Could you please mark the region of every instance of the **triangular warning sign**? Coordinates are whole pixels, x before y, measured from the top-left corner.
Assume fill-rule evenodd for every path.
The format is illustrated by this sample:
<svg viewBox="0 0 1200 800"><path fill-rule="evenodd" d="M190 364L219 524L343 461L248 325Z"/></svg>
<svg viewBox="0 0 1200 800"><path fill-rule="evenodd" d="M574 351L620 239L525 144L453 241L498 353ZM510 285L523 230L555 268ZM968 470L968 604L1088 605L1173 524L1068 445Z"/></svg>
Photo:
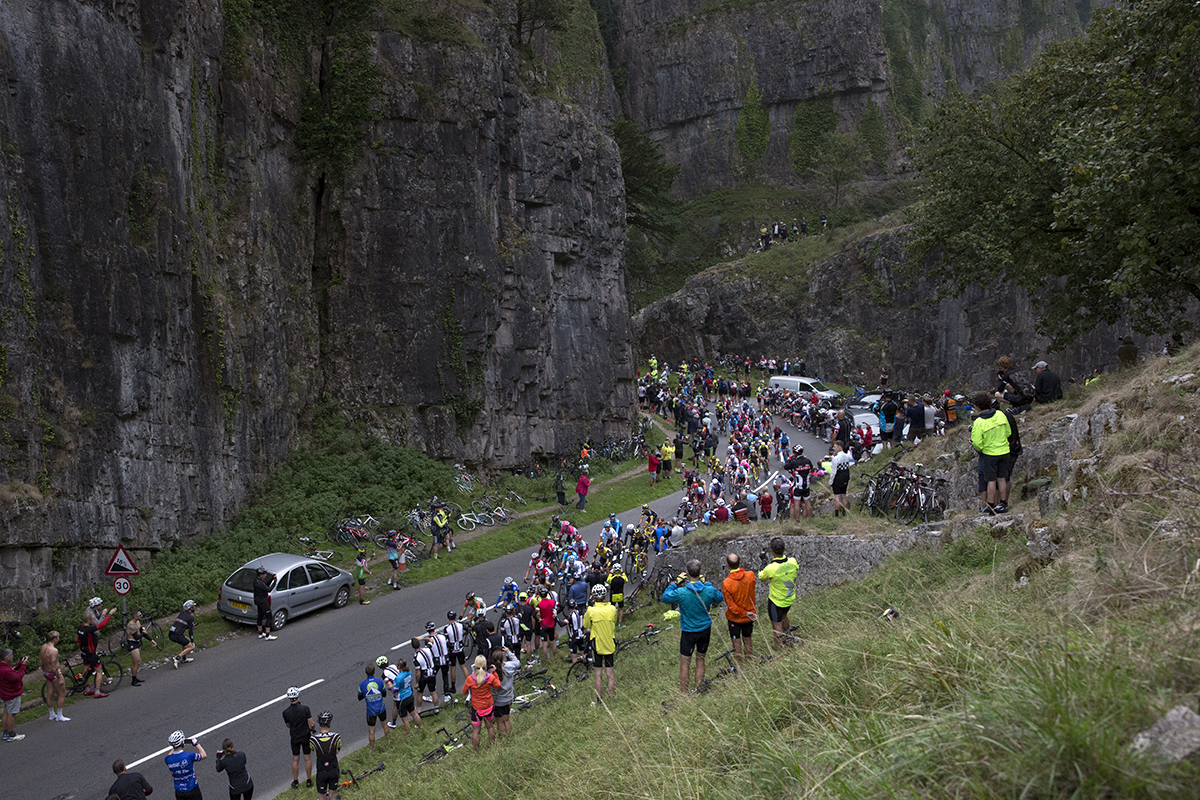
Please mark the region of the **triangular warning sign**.
<svg viewBox="0 0 1200 800"><path fill-rule="evenodd" d="M106 569L105 574L109 576L135 576L139 574L138 570L129 554L121 544L114 553Z"/></svg>

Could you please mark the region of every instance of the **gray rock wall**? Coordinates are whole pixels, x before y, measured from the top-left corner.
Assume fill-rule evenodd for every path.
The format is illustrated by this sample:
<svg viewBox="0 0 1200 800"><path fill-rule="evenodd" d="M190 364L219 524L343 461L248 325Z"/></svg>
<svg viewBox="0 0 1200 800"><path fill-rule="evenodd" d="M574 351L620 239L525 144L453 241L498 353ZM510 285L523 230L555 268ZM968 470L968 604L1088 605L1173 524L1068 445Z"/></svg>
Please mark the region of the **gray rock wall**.
<svg viewBox="0 0 1200 800"><path fill-rule="evenodd" d="M390 30L370 31L366 48L384 79L379 111L344 182L325 176L296 149L305 79L259 30L243 43L230 41L218 0L10 0L0 7L0 398L0 602L13 606L60 601L94 581L118 542L140 558L221 525L265 473L289 453L316 405L329 400L392 441L419 446L434 457L500 466L572 447L585 435L626 434L633 414L631 335L623 273L624 201L618 152L603 126L611 116L611 91L593 91L594 102L566 102L527 92L507 30L483 7L463 19L480 42L477 47L420 43ZM317 47L310 55L315 77L322 57Z"/></svg>

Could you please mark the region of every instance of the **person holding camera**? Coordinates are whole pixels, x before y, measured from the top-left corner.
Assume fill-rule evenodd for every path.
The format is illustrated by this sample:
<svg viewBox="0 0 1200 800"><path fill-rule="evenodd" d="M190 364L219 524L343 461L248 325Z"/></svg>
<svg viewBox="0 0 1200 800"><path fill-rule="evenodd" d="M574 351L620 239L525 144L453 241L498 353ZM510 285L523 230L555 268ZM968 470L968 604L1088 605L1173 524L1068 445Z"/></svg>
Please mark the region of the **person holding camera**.
<svg viewBox="0 0 1200 800"><path fill-rule="evenodd" d="M206 753L195 737L187 738L182 730L176 730L169 737L170 751L163 760L171 773L177 800L202 800L202 795L195 772L195 763L206 759ZM185 751L185 744L195 747L195 752Z"/></svg>
<svg viewBox="0 0 1200 800"><path fill-rule="evenodd" d="M139 773L128 771L123 759L116 759L112 766L113 773L117 776L109 791L109 797L115 796L121 800L141 800L153 793L153 789L143 776Z"/></svg>
<svg viewBox="0 0 1200 800"><path fill-rule="evenodd" d="M3 741L10 742L20 741L25 738L24 734L16 734L15 729L15 718L20 709L23 690L23 680L28 664L28 656L23 657L14 665L15 654L11 648L5 648L0 653L0 699L3 703Z"/></svg>
<svg viewBox="0 0 1200 800"><path fill-rule="evenodd" d="M225 772L228 779L230 800L252 800L254 788L253 781L247 770L247 758L245 753L236 750L231 739L226 738L216 756L216 772Z"/></svg>
<svg viewBox="0 0 1200 800"><path fill-rule="evenodd" d="M686 572L679 575L675 583L667 587L662 596L662 603L679 605L681 631L680 644L680 690L685 693L689 692L692 655L695 651L696 665L695 673L697 686L703 683L705 671L705 657L710 643L712 622L708 611L723 600L722 592L702 577L700 561L693 559L686 563Z"/></svg>
<svg viewBox="0 0 1200 800"><path fill-rule="evenodd" d="M270 598L270 589L275 576L260 565L257 570L253 585L254 600L257 612L258 638L265 640L275 640L279 637L272 634L272 618Z"/></svg>

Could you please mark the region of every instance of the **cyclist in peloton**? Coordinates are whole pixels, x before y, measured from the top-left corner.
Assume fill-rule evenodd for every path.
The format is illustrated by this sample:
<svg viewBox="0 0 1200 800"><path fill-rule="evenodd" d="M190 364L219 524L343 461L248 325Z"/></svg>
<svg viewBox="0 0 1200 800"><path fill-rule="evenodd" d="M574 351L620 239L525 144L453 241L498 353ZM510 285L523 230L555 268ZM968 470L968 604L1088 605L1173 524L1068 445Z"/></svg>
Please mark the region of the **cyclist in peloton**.
<svg viewBox="0 0 1200 800"><path fill-rule="evenodd" d="M521 587L512 576L506 577L494 605L515 603Z"/></svg>

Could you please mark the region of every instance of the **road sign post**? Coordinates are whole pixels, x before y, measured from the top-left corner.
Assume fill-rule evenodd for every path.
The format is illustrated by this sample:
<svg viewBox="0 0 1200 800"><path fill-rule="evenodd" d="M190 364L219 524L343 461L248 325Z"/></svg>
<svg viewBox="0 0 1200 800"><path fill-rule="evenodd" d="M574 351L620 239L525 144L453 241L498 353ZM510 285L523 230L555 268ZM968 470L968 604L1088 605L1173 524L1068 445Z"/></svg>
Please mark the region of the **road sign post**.
<svg viewBox="0 0 1200 800"><path fill-rule="evenodd" d="M123 621L123 626L128 624L129 618L127 610L127 596L132 586L130 577L140 574L138 569L129 554L121 544L112 556L106 569L105 574L114 578L113 587L117 594L121 596Z"/></svg>

